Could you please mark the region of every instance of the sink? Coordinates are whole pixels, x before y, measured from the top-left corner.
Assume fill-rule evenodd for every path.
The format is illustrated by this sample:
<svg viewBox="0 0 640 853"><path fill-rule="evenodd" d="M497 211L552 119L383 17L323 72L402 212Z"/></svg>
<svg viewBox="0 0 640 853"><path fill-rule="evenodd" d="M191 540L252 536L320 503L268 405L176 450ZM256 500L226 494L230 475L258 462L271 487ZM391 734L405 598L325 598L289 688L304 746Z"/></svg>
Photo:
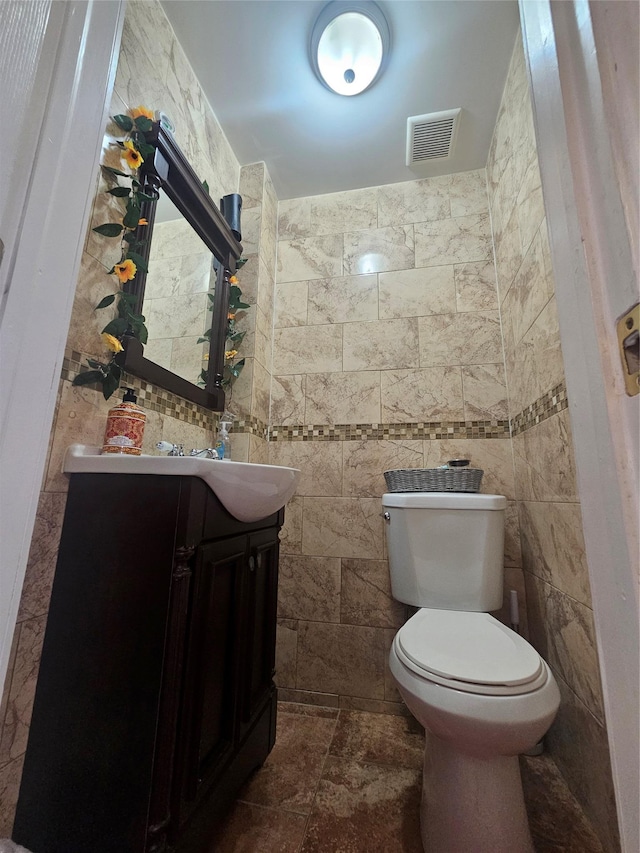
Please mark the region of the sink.
<svg viewBox="0 0 640 853"><path fill-rule="evenodd" d="M178 457L118 454L102 454L99 447L74 444L66 450L62 469L66 473L98 473L195 476L204 480L230 514L240 521L251 522L267 517L283 507L294 494L300 475L299 469L280 466L190 457Z"/></svg>

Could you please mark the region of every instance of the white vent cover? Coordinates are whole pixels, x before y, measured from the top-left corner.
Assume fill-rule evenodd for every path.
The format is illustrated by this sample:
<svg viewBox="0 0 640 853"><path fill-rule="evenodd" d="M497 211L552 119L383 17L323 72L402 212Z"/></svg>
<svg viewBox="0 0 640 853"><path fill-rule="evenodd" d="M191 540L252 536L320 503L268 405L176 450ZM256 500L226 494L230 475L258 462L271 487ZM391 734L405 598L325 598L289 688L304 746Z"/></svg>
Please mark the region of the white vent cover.
<svg viewBox="0 0 640 853"><path fill-rule="evenodd" d="M416 166L427 165L430 161L446 159L452 155L455 144L461 109L456 109L417 116L409 117L407 121L407 144L406 165L412 169Z"/></svg>

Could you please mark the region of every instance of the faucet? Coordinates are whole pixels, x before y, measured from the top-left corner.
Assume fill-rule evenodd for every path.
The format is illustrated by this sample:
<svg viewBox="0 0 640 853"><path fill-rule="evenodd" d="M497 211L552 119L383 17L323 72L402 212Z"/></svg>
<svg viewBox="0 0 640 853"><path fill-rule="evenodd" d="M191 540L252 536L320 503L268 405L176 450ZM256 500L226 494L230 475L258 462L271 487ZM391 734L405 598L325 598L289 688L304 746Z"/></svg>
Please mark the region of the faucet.
<svg viewBox="0 0 640 853"><path fill-rule="evenodd" d="M184 448L182 444L173 444L170 442L165 441L161 441L156 444L156 448L161 451L168 451L168 456L184 456Z"/></svg>
<svg viewBox="0 0 640 853"><path fill-rule="evenodd" d="M192 449L189 454L190 457L195 457L211 459L219 459L220 457L217 449L211 447L202 450Z"/></svg>

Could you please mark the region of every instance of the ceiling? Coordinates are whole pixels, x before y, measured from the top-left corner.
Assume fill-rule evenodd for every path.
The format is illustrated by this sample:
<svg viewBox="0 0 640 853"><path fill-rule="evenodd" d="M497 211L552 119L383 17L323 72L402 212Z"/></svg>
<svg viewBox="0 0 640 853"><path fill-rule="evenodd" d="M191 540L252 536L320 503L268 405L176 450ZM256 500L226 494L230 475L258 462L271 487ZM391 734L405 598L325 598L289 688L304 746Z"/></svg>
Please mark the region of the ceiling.
<svg viewBox="0 0 640 853"><path fill-rule="evenodd" d="M366 93L344 98L326 89L314 75L308 57L308 43L313 24L325 4L324 0L163 0L164 9L241 164L265 160L279 199L285 199L385 184L484 167L519 21L517 3L512 0L385 0L379 2L390 24L392 43L389 63L382 77ZM405 166L407 117L462 107L462 112L455 151L449 159L431 162L427 170L418 175Z"/></svg>

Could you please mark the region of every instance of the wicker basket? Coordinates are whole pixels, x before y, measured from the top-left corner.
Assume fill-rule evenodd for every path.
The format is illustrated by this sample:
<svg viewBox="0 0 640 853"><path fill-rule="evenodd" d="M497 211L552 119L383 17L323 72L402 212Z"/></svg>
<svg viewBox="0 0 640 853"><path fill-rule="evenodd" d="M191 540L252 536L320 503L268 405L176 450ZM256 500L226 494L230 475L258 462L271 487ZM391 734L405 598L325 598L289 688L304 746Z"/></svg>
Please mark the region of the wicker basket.
<svg viewBox="0 0 640 853"><path fill-rule="evenodd" d="M408 469L400 469L383 472L389 492L479 492L483 473L482 469L462 468Z"/></svg>

